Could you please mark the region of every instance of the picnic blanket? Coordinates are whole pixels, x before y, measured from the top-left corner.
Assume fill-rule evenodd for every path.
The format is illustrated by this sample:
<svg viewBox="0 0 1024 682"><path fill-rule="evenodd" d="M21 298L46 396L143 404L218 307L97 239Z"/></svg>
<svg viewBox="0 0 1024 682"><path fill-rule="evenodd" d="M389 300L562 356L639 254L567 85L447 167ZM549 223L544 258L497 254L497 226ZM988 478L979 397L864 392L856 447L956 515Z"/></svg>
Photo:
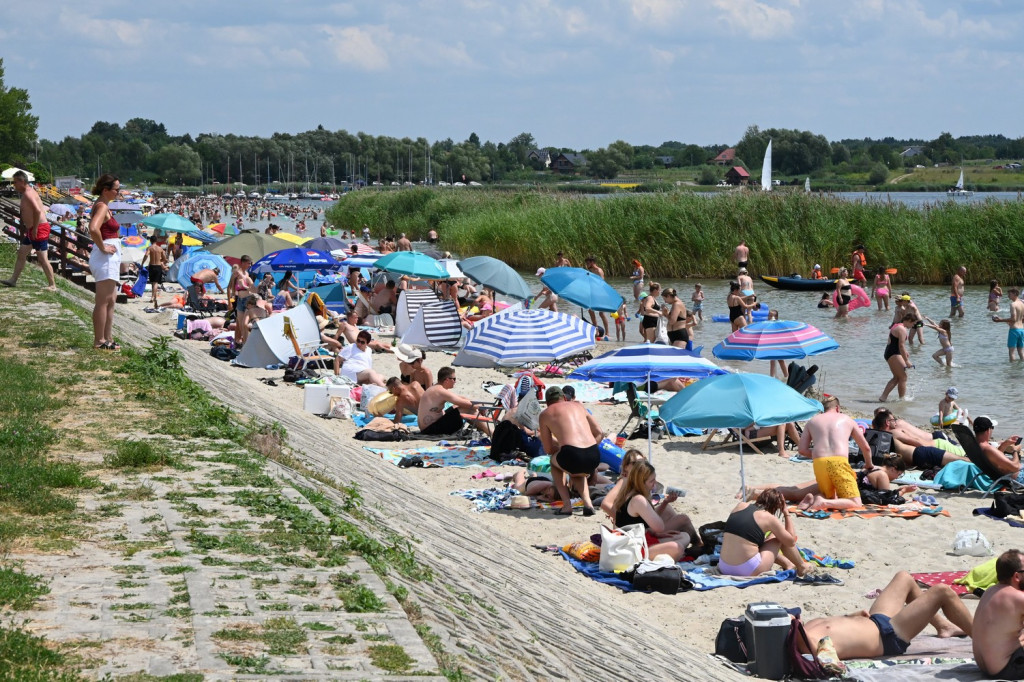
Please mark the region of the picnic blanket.
<svg viewBox="0 0 1024 682"><path fill-rule="evenodd" d="M816 511L802 510L795 506L790 506L789 511L798 516L816 519L839 519L855 517L862 518L892 517L909 519L924 516L950 516L949 512L940 506L929 506L916 502L903 505L893 506L865 505L859 508L840 510L822 510Z"/></svg>
<svg viewBox="0 0 1024 682"><path fill-rule="evenodd" d="M519 493L513 488L492 488L483 489L467 489L452 491L450 495L459 496L474 502L474 511L479 512L500 510L509 508L512 497Z"/></svg>
<svg viewBox="0 0 1024 682"><path fill-rule="evenodd" d="M397 465L405 457L422 457L425 467L461 467L491 465L495 462L489 458L490 446L469 447L465 446L432 446L401 449L386 449L366 447L365 449L379 456L385 461Z"/></svg>
<svg viewBox="0 0 1024 682"><path fill-rule="evenodd" d="M1000 517L993 514L990 507L984 507L980 508L976 508L973 512L973 515L979 515L987 517L994 520L1004 522L1014 527L1024 528L1024 518L1010 516L1004 517Z"/></svg>
<svg viewBox="0 0 1024 682"><path fill-rule="evenodd" d="M782 582L794 579L797 573L793 570L770 572L751 578L744 578L720 575L716 569L705 567L699 567L691 563L679 564L683 572L683 579L692 583L694 591L704 591L721 587L730 587L745 588L753 585ZM560 549L558 553L579 572L596 581L616 587L625 592L635 591L631 583L615 573L600 571L598 563L581 561L573 558Z"/></svg>
<svg viewBox="0 0 1024 682"><path fill-rule="evenodd" d="M970 588L965 585L956 583L955 581L962 578L968 574L968 571L952 571L948 572L911 573L911 576L919 583L926 586L947 585L953 589L953 591L959 595L967 594L971 592Z"/></svg>
<svg viewBox="0 0 1024 682"><path fill-rule="evenodd" d="M924 472L920 471L906 471L901 474L899 478L895 479L893 483L900 486L905 485L914 485L920 488L937 489L942 489L942 485L937 483L933 480L923 480L921 477Z"/></svg>

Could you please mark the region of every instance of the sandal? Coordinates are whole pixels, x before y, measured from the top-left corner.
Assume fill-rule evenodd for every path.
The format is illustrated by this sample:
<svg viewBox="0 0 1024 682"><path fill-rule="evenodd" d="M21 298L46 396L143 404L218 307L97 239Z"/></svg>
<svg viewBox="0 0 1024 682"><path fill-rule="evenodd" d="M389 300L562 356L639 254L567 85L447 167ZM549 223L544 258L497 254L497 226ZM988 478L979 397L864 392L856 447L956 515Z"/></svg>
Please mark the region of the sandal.
<svg viewBox="0 0 1024 682"><path fill-rule="evenodd" d="M558 516L570 516L573 514L573 510L570 506L568 509L560 508L555 510L553 515Z"/></svg>
<svg viewBox="0 0 1024 682"><path fill-rule="evenodd" d="M497 474L488 468L487 470L472 475L471 478L474 479L493 478L497 476Z"/></svg>

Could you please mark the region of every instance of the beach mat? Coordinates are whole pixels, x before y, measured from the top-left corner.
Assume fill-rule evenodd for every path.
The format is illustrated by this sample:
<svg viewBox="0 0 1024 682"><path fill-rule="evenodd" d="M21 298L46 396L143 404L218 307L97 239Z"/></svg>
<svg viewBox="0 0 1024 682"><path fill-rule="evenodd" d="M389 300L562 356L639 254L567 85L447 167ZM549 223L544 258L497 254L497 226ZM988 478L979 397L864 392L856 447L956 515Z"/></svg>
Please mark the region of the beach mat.
<svg viewBox="0 0 1024 682"><path fill-rule="evenodd" d="M923 516L950 516L949 512L940 506L926 506L915 503L899 507L872 505L866 505L858 508L843 510L829 510L811 511L801 510L795 506L790 506L789 511L799 517L818 519L871 518L878 518L883 517L913 519Z"/></svg>
<svg viewBox="0 0 1024 682"><path fill-rule="evenodd" d="M692 564L679 564L683 570L683 579L692 582L694 591L705 591L721 587L731 587L744 588L754 585L784 582L797 576L795 570L772 572L751 578L736 578L717 574L717 570L703 567L696 567ZM579 572L598 582L615 587L625 592L636 591L630 582L615 573L600 571L598 563L581 561L573 558L560 549L559 554Z"/></svg>
<svg viewBox="0 0 1024 682"><path fill-rule="evenodd" d="M862 682L921 682L939 680L955 680L959 682L972 682L991 679L983 673L972 658L937 656L902 660L886 659L876 659L863 663L859 660L847 661L848 671L844 679Z"/></svg>
<svg viewBox="0 0 1024 682"><path fill-rule="evenodd" d="M404 457L421 457L426 467L462 467L492 465L496 464L490 457L490 446L478 446L474 447L460 446L429 446L423 447L400 449L386 449L365 447L365 449L379 456L385 461L397 465Z"/></svg>
<svg viewBox="0 0 1024 682"><path fill-rule="evenodd" d="M942 489L942 485L938 484L933 480L923 480L921 477L924 472L920 471L905 471L899 477L892 482L897 485L914 485L920 488L924 488L938 490Z"/></svg>
<svg viewBox="0 0 1024 682"><path fill-rule="evenodd" d="M493 487L484 489L463 489L450 492L450 495L462 497L473 502L475 512L494 511L508 509L513 495L516 491L512 488L501 488Z"/></svg>
<svg viewBox="0 0 1024 682"><path fill-rule="evenodd" d="M956 593L961 596L970 593L970 589L967 586L955 583L954 581L967 575L969 571L952 571L950 572L912 573L910 574L917 582L923 586L947 585Z"/></svg>
<svg viewBox="0 0 1024 682"><path fill-rule="evenodd" d="M990 507L984 507L980 508L977 508L973 511L973 515L978 516L984 516L993 520L1003 522L1018 528L1024 528L1024 518L1008 516L1006 517L1000 517L993 514Z"/></svg>

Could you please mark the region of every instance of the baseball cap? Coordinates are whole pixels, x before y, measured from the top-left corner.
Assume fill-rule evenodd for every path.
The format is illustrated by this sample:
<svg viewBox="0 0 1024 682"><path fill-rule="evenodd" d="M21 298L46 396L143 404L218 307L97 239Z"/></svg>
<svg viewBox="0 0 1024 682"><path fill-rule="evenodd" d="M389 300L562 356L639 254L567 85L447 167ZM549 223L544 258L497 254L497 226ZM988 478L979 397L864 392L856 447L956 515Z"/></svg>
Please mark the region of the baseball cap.
<svg viewBox="0 0 1024 682"><path fill-rule="evenodd" d="M992 428L998 424L987 416L979 416L973 420L973 426L975 434L977 434Z"/></svg>
<svg viewBox="0 0 1024 682"><path fill-rule="evenodd" d="M949 387L946 392L946 396L954 400L958 399L958 391L956 387Z"/></svg>
<svg viewBox="0 0 1024 682"><path fill-rule="evenodd" d="M819 270L821 269L821 265L819 264L815 264L813 267L814 270Z"/></svg>
<svg viewBox="0 0 1024 682"><path fill-rule="evenodd" d="M535 276L539 277L545 274L546 270L546 269L542 267L537 269Z"/></svg>
<svg viewBox="0 0 1024 682"><path fill-rule="evenodd" d="M556 386L551 386L546 389L545 394L545 402L549 404L563 400L563 393L560 387Z"/></svg>

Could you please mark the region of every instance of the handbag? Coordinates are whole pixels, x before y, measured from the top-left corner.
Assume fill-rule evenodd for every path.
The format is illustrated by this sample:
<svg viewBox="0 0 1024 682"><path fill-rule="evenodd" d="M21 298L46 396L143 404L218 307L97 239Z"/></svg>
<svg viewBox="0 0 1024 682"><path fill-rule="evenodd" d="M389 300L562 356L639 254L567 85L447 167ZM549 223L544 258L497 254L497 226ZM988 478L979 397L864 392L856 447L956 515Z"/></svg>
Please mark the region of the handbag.
<svg viewBox="0 0 1024 682"><path fill-rule="evenodd" d="M791 667L791 674L795 677L802 679L827 679L831 676L824 668L817 656L817 647L810 642L799 616L795 616L792 621L789 633L787 635L784 648L788 655ZM799 650L801 642L809 653L805 655Z"/></svg>
<svg viewBox="0 0 1024 682"><path fill-rule="evenodd" d="M601 525L601 553L599 563L599 569L604 572L619 572L629 570L648 555L648 546L643 524L630 524L614 530Z"/></svg>

